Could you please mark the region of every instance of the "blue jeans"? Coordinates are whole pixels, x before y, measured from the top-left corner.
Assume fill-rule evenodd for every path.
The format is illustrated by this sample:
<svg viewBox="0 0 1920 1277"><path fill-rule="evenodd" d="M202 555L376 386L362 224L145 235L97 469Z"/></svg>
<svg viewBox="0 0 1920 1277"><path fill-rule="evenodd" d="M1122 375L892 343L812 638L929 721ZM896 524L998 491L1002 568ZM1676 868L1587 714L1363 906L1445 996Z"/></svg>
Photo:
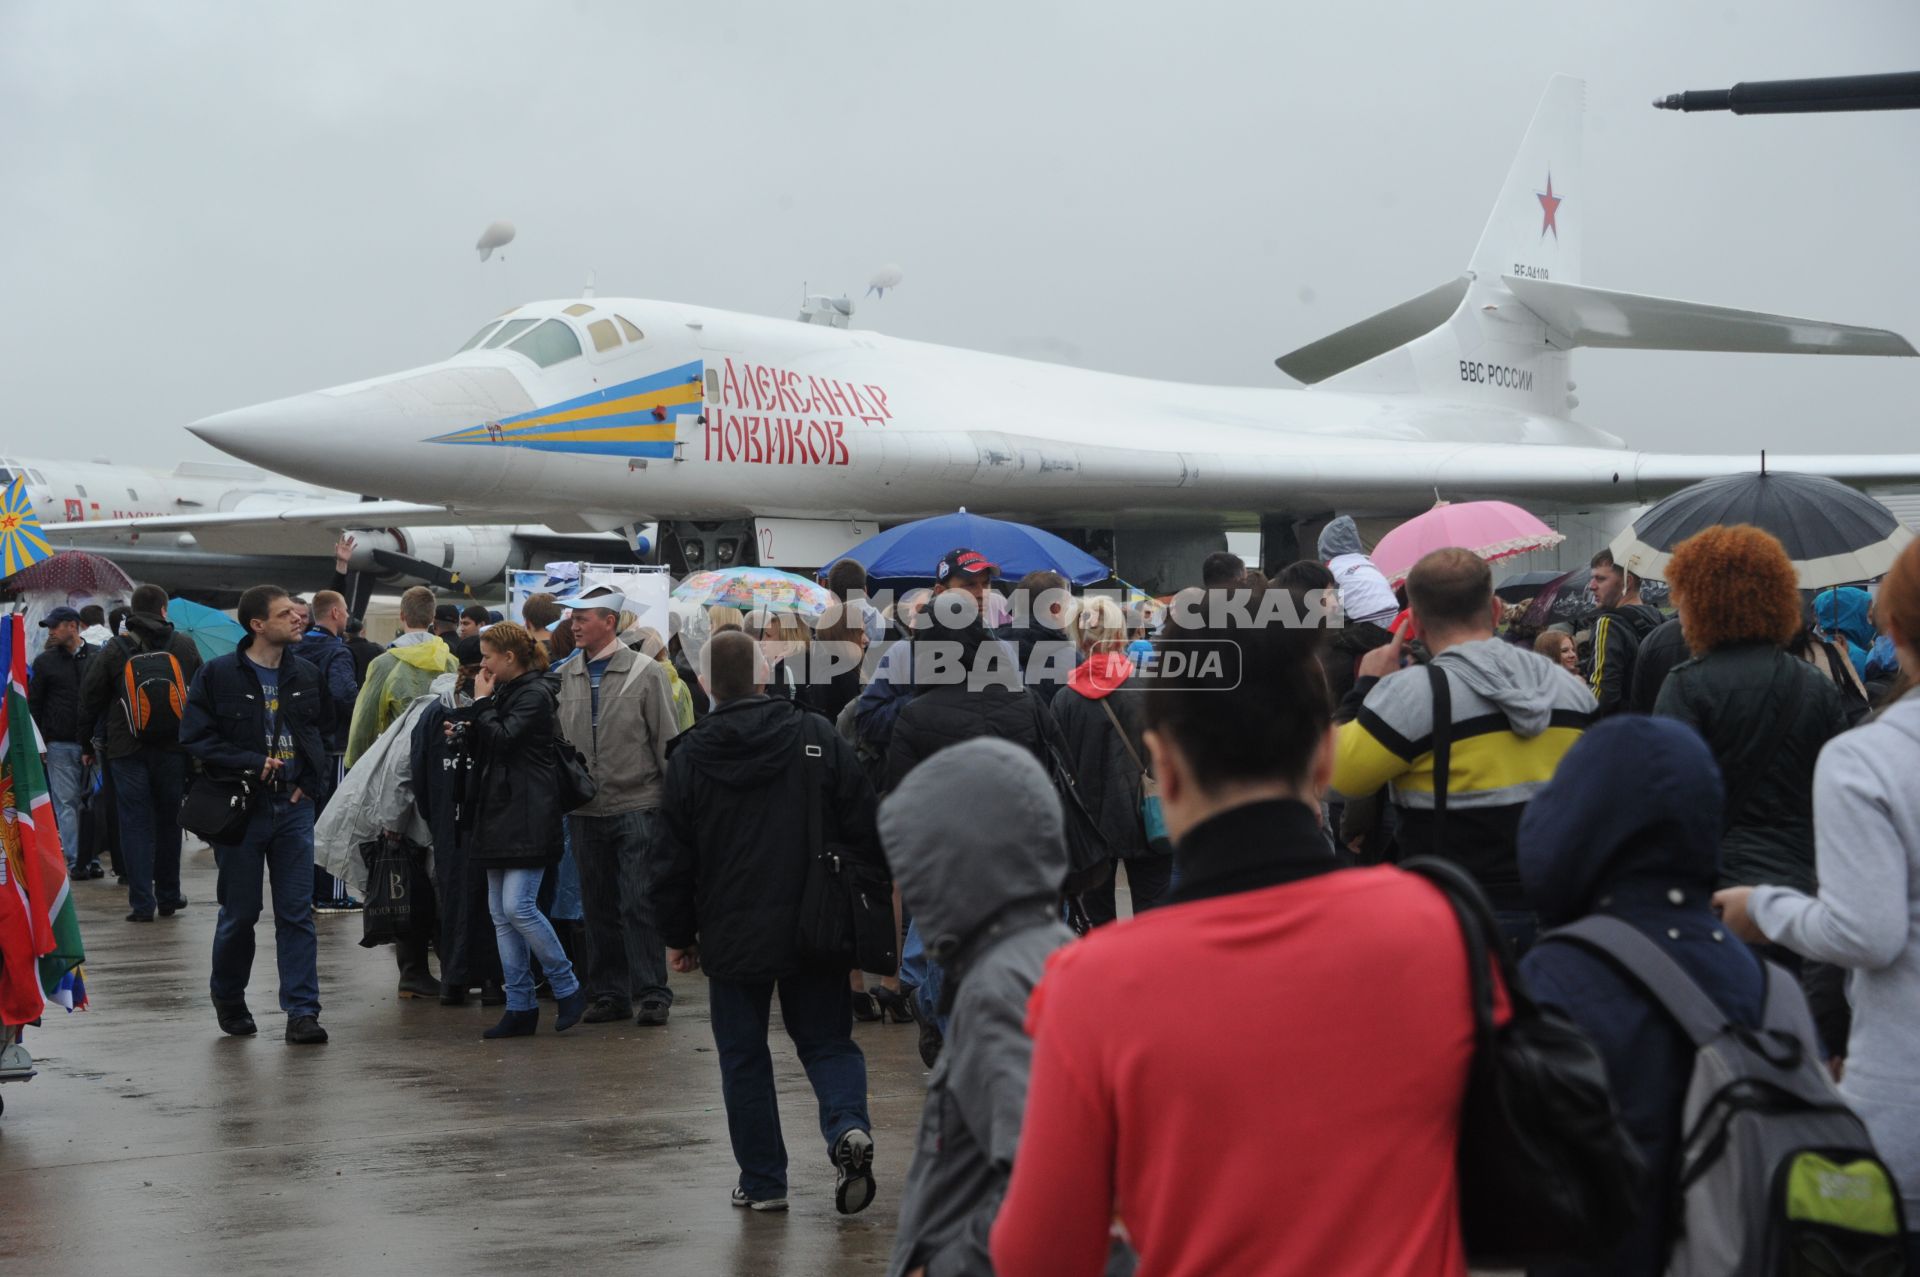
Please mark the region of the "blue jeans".
<svg viewBox="0 0 1920 1277"><path fill-rule="evenodd" d="M572 848L571 822L562 820L563 854L549 874L554 884L549 914L552 918L565 921L580 921L583 916L583 895L581 878Z"/></svg>
<svg viewBox="0 0 1920 1277"><path fill-rule="evenodd" d="M84 860L80 846L80 807L85 794L86 770L81 761L82 746L74 742L48 742L46 746L46 766L49 789L55 812L57 829L69 869L76 867Z"/></svg>
<svg viewBox="0 0 1920 1277"><path fill-rule="evenodd" d="M625 1008L647 1001L672 1005L663 941L658 930L652 893L653 860L657 852L657 810L643 809L612 816L567 816L572 852L580 875L587 942L586 982L593 1000L606 998Z"/></svg>
<svg viewBox="0 0 1920 1277"><path fill-rule="evenodd" d="M132 910L151 915L159 903L173 903L183 898L180 889L181 832L177 819L186 779L187 757L182 753L161 749L143 749L133 755L109 760L118 807L122 861ZM311 822L309 818L309 861L311 857Z"/></svg>
<svg viewBox="0 0 1920 1277"><path fill-rule="evenodd" d="M947 1028L947 1017L938 1014L937 1008L944 983L944 969L926 954L915 920L909 922L903 942L899 976L903 989L914 999L917 1012L925 1022L935 1023L944 1036Z"/></svg>
<svg viewBox="0 0 1920 1277"><path fill-rule="evenodd" d="M781 1135L773 1068L767 1041L775 982L742 983L709 978L710 1019L721 1066L723 1094L733 1152L740 1170L739 1185L751 1198L781 1197L786 1189L787 1152ZM820 1126L830 1157L834 1145L849 1129L871 1130L867 1107L867 1077L864 1057L851 1036L851 998L845 969L809 969L776 982L784 1024L817 1098Z"/></svg>
<svg viewBox="0 0 1920 1277"><path fill-rule="evenodd" d="M537 1008L529 956L537 957L557 999L571 996L581 986L549 921L538 909L537 899L544 870L534 869L489 869L487 873L489 910L494 923L497 946L503 972L507 1009L528 1012Z"/></svg>
<svg viewBox="0 0 1920 1277"><path fill-rule="evenodd" d="M219 909L213 946L211 993L221 1003L242 1000L255 956L255 927L263 907L263 872L271 881L280 1006L289 1017L317 1016L320 1011L316 938L312 912L312 868L314 861L314 805L310 798L291 804L286 794L275 794L256 805L241 843L216 847Z"/></svg>

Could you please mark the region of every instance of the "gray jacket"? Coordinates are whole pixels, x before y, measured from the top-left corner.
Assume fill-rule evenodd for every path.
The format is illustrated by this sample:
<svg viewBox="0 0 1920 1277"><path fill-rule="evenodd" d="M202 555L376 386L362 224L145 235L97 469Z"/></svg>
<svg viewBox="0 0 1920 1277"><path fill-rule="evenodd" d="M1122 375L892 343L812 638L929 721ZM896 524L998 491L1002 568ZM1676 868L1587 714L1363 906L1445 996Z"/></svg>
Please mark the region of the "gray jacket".
<svg viewBox="0 0 1920 1277"><path fill-rule="evenodd" d="M597 725L593 709L593 691L585 652L558 670L558 723L567 740L584 755L597 788L595 798L572 813L583 816L610 816L659 807L663 800L667 744L678 732L678 721L672 703L671 679L659 664L623 645L616 645L602 679Z"/></svg>
<svg viewBox="0 0 1920 1277"><path fill-rule="evenodd" d="M989 1235L1010 1175L1023 1117L1032 1054L1023 1024L1027 1002L1049 954L1074 937L1058 920L1057 887L1068 869L1061 810L1050 781L1029 752L999 739L981 738L951 747L907 777L879 809L879 827L889 863L929 950L946 967L952 1006L945 1048L932 1072L888 1271L894 1277L924 1264L930 1277L991 1273ZM992 821L950 817L944 800L954 793L993 793L998 809Z"/></svg>
<svg viewBox="0 0 1920 1277"><path fill-rule="evenodd" d="M1847 969L1853 1019L1842 1092L1867 1124L1878 1151L1898 1180L1910 1229L1920 1217L1920 786L1920 694L1907 694L1867 724L1831 739L1819 756L1813 782L1818 898L1782 886L1759 886L1749 901L1752 919L1770 939L1806 957Z"/></svg>

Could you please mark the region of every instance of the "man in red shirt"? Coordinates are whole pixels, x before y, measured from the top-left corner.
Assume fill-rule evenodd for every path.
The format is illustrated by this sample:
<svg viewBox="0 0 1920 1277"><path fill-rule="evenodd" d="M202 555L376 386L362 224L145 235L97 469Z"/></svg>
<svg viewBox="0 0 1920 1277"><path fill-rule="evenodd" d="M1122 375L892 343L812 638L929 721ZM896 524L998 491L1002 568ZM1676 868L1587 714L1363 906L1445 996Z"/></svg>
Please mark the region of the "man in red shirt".
<svg viewBox="0 0 1920 1277"><path fill-rule="evenodd" d="M1395 868L1339 869L1317 819L1333 756L1328 694L1313 650L1318 633L1277 624L1228 629L1222 624L1174 633L1192 675L1150 683L1143 702L1147 742L1179 868L1167 905L1056 951L1028 1007L1035 1052L1022 1138L990 1248L999 1277L1095 1277L1104 1267L1116 1224L1140 1254L1139 1277L1277 1274L1418 1277L1465 1274L1454 1158L1473 1037L1465 954L1456 915L1436 888Z"/></svg>

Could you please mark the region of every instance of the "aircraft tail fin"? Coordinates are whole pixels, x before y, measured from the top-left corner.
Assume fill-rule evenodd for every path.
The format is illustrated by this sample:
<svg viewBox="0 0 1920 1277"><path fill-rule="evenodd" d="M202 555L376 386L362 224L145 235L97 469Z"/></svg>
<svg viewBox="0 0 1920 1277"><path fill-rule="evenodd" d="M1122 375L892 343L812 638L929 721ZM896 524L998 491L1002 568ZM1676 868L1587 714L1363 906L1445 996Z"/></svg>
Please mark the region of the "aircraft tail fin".
<svg viewBox="0 0 1920 1277"><path fill-rule="evenodd" d="M1566 352L1581 346L1669 350L1912 356L1919 352L1896 332L1584 287L1579 283L1584 197L1581 124L1585 106L1584 81L1558 74L1548 84L1463 277L1280 357L1275 364L1301 381L1335 390L1414 394L1559 418L1575 407Z"/></svg>

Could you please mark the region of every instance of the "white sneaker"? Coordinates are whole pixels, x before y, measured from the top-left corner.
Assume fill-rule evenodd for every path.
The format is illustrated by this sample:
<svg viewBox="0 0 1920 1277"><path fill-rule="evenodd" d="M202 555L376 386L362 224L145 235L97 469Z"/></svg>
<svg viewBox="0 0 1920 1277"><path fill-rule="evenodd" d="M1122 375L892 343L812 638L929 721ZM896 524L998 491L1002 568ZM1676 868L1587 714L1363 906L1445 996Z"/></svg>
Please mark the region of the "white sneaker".
<svg viewBox="0 0 1920 1277"><path fill-rule="evenodd" d="M787 1199L783 1196L775 1198L759 1199L750 1198L742 1188L736 1186L731 1193L731 1205L736 1208L744 1208L761 1212L785 1212L788 1208Z"/></svg>

